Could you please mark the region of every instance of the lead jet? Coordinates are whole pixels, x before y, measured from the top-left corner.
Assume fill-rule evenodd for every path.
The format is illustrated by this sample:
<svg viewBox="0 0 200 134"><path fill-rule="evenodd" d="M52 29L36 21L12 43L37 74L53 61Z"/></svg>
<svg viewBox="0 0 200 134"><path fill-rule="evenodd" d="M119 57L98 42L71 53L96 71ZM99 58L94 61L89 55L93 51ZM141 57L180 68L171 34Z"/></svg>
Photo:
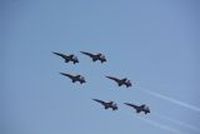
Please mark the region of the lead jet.
<svg viewBox="0 0 200 134"><path fill-rule="evenodd" d="M129 106L135 109L136 111L136 113L144 112L145 114L150 113L150 111L149 107L144 104L143 104L139 106L129 103L124 103L124 104Z"/></svg>
<svg viewBox="0 0 200 134"><path fill-rule="evenodd" d="M113 111L118 110L118 108L117 104L112 101L108 102L103 101L98 99L92 99L95 101L103 105L105 109L111 108Z"/></svg>
<svg viewBox="0 0 200 134"><path fill-rule="evenodd" d="M73 54L67 55L60 53L56 52L52 52L52 53L61 57L65 60L65 63L67 63L71 61L72 63L73 61L73 64L79 63L79 62L78 58L74 55Z"/></svg>
<svg viewBox="0 0 200 134"><path fill-rule="evenodd" d="M114 77L108 76L105 77L112 80L113 80L117 83L119 87L123 85L125 85L127 88L132 86L132 85L131 81L126 78L120 79Z"/></svg>
<svg viewBox="0 0 200 134"><path fill-rule="evenodd" d="M63 73L61 72L60 74L65 76L71 79L73 83L78 82L81 84L86 83L86 81L84 77L80 75L74 75Z"/></svg>
<svg viewBox="0 0 200 134"><path fill-rule="evenodd" d="M102 62L100 63L106 62L107 61L105 55L104 55L101 53L94 54L82 51L80 51L81 53L90 57L91 59L92 57L93 62L96 62L98 60Z"/></svg>

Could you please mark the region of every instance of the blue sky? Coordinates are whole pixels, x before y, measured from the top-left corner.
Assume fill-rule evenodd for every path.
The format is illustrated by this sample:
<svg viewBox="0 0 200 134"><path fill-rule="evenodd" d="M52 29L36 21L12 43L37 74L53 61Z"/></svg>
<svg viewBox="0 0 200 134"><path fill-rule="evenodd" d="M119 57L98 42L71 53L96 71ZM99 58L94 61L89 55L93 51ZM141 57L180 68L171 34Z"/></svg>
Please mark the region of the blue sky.
<svg viewBox="0 0 200 134"><path fill-rule="evenodd" d="M0 2L1 10L1 47L1 55L2 66L0 67L1 77L1 126L0 130L2 134L64 134L69 133L78 134L82 133L85 134L96 133L94 134L111 133L119 134L124 133L157 134L196 134L200 133L200 98L199 83L200 77L199 45L200 41L199 24L199 1L195 0L155 0L149 1L145 0L139 1L126 0L94 1L89 0L85 1L53 0L3 0ZM121 77L127 77L138 84L133 87L128 89L124 87L118 87L113 83L105 78L104 75L111 75ZM106 55L108 62L104 64L94 63L89 59L78 52L82 50L90 52L101 52ZM119 104L119 111L115 112L105 110L90 99L97 98L105 100L113 100ZM137 104L147 104L150 108L152 113L146 116L142 114L136 114L135 111L123 105L124 102L131 102ZM78 56L80 63L75 65L62 63L64 61L50 52L55 51L71 54L72 53ZM85 85L73 84L66 78L60 75L59 72L64 72L84 75L88 81Z"/></svg>

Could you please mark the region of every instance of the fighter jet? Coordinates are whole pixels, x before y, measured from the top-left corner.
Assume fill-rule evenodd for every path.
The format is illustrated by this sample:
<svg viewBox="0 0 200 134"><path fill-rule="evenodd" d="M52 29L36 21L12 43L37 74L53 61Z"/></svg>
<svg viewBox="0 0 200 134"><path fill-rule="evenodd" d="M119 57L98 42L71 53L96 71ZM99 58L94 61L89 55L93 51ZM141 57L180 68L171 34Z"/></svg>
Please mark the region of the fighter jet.
<svg viewBox="0 0 200 134"><path fill-rule="evenodd" d="M114 80L116 83L117 81L117 83L119 87L123 85L125 85L127 88L132 86L132 85L131 81L126 78L120 79L114 77L108 76L105 77L112 80Z"/></svg>
<svg viewBox="0 0 200 134"><path fill-rule="evenodd" d="M78 82L76 81L80 82L80 84L86 83L86 81L84 77L80 75L74 75L76 76L69 74L63 73L61 72L60 74L65 76L71 79L73 83Z"/></svg>
<svg viewBox="0 0 200 134"><path fill-rule="evenodd" d="M65 60L65 63L67 63L71 61L72 63L73 61L73 64L79 63L79 62L78 58L74 55L73 54L67 55L61 53L53 52L52 53L61 57Z"/></svg>
<svg viewBox="0 0 200 134"><path fill-rule="evenodd" d="M92 99L95 101L103 105L105 109L111 108L113 111L118 110L118 108L117 104L112 101L108 102L103 101L98 99Z"/></svg>
<svg viewBox="0 0 200 134"><path fill-rule="evenodd" d="M102 62L100 63L106 62L107 61L105 55L104 55L101 53L94 54L82 51L80 51L81 53L90 57L91 59L92 57L93 62L96 62L98 60Z"/></svg>
<svg viewBox="0 0 200 134"><path fill-rule="evenodd" d="M149 107L144 104L143 104L139 106L132 104L128 103L124 103L124 104L129 106L135 109L136 111L136 113L144 112L145 114L150 113L150 111Z"/></svg>

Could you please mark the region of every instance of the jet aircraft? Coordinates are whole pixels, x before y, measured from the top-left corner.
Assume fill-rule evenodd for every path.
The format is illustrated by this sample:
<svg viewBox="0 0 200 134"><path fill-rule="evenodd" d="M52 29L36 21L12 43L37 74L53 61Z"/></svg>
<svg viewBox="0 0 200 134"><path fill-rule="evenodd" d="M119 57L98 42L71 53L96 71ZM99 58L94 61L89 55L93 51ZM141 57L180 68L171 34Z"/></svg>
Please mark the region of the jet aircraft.
<svg viewBox="0 0 200 134"><path fill-rule="evenodd" d="M74 55L73 54L67 55L60 53L56 52L52 52L52 53L61 57L65 60L65 63L67 63L71 61L72 63L73 61L73 64L79 63L79 62L78 58Z"/></svg>
<svg viewBox="0 0 200 134"><path fill-rule="evenodd" d="M86 83L86 81L84 77L80 75L73 75L65 73L63 73L61 72L60 74L65 76L71 79L73 83L78 82L76 81L80 82L80 84Z"/></svg>
<svg viewBox="0 0 200 134"><path fill-rule="evenodd" d="M150 111L149 107L144 104L143 104L139 106L129 103L124 103L124 104L129 106L135 109L136 111L136 113L144 112L145 114L150 113Z"/></svg>
<svg viewBox="0 0 200 134"><path fill-rule="evenodd" d="M96 62L98 60L102 63L106 62L107 60L105 56L106 55L104 55L101 53L93 54L88 52L80 51L81 53L90 57L91 59L92 57L93 62Z"/></svg>
<svg viewBox="0 0 200 134"><path fill-rule="evenodd" d="M123 85L125 85L127 88L132 86L132 85L131 81L126 78L120 79L114 77L108 76L105 77L114 81L118 84L119 87Z"/></svg>
<svg viewBox="0 0 200 134"><path fill-rule="evenodd" d="M111 108L113 111L118 110L118 108L117 104L112 101L108 102L103 101L98 99L92 99L95 101L103 105L105 109Z"/></svg>

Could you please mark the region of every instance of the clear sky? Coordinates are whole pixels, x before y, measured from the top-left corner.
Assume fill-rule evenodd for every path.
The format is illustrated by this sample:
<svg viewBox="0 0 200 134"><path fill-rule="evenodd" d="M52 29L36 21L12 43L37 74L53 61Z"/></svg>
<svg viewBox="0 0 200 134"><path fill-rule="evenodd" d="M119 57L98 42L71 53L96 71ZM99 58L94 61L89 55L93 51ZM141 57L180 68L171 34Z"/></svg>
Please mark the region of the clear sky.
<svg viewBox="0 0 200 134"><path fill-rule="evenodd" d="M92 0L1 0L0 4L1 16L0 20L1 30L0 35L1 41L0 52L1 62L0 71L1 75L0 79L1 91L0 134L100 134L104 133L109 134L181 134L200 134L200 72L199 47L200 41L199 12L200 2L196 0ZM110 75L120 77L127 77L138 84L131 88L119 87L109 80L105 79L104 75ZM80 50L91 52L101 52L106 55L108 62L104 64L91 62L89 58L79 53ZM65 64L62 59L52 54L52 50L69 54L73 53L78 56L81 64ZM124 101L137 104L147 104L153 113L146 115L140 114L136 114L134 110L124 105ZM112 100L118 103L119 107L118 112L102 109L104 108L90 99L95 98L106 100ZM69 79L58 74L64 72L84 75L87 81L86 85L72 84Z"/></svg>

